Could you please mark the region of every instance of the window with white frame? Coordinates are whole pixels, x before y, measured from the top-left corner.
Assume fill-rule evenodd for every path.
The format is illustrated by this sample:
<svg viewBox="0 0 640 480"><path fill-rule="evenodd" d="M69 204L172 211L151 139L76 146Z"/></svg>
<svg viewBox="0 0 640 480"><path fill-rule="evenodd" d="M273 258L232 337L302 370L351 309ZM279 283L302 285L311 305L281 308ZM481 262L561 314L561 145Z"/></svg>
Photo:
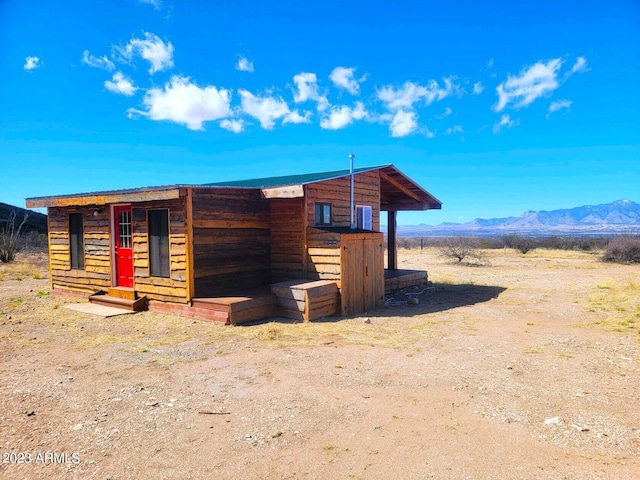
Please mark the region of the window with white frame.
<svg viewBox="0 0 640 480"><path fill-rule="evenodd" d="M372 206L356 206L356 227L360 229L368 230L372 230Z"/></svg>

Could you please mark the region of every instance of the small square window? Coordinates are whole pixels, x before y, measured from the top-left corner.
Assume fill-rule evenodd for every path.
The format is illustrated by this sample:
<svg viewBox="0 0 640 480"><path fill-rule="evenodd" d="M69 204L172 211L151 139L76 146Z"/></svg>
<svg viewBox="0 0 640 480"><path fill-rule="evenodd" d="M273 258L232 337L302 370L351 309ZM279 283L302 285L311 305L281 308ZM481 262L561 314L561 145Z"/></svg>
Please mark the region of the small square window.
<svg viewBox="0 0 640 480"><path fill-rule="evenodd" d="M315 203L315 225L331 225L331 204L321 203Z"/></svg>

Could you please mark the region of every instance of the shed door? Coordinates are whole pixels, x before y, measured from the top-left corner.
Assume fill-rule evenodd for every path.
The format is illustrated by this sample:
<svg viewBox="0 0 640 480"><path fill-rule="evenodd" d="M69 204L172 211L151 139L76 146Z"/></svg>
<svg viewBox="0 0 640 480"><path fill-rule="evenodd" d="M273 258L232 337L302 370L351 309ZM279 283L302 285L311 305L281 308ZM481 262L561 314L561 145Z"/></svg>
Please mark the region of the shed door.
<svg viewBox="0 0 640 480"><path fill-rule="evenodd" d="M132 246L132 214L131 205L114 207L115 242L116 272L117 286L133 288L133 269Z"/></svg>
<svg viewBox="0 0 640 480"><path fill-rule="evenodd" d="M341 298L343 315L350 315L363 312L382 305L384 300L384 270L382 238L357 238L353 239L343 236L342 241Z"/></svg>

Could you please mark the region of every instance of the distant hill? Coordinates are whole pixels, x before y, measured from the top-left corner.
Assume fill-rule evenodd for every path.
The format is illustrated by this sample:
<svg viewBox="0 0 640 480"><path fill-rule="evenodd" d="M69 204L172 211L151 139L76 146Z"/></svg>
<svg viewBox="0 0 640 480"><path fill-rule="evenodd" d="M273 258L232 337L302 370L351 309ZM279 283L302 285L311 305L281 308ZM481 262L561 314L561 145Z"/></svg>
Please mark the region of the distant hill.
<svg viewBox="0 0 640 480"><path fill-rule="evenodd" d="M17 227L23 220L25 212L29 213L29 216L23 228L23 232L26 233L32 231L39 233L46 234L47 232L47 216L40 213L3 203L0 203L0 228L4 226L8 218L12 211L16 210L16 219L15 226Z"/></svg>
<svg viewBox="0 0 640 480"><path fill-rule="evenodd" d="M486 219L477 218L470 222L464 223L443 223L437 226L423 225L398 227L398 234L403 236L474 235L486 236L513 233L533 236L550 235L606 235L626 233L640 233L640 204L627 199L623 199L607 204L582 206L569 209L563 209L548 211L528 211L517 217Z"/></svg>

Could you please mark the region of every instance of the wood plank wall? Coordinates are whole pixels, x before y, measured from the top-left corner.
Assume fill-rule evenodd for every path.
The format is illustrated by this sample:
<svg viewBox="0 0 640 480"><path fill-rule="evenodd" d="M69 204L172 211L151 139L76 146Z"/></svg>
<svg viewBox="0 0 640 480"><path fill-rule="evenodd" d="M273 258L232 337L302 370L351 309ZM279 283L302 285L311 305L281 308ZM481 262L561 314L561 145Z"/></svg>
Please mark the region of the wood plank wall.
<svg viewBox="0 0 640 480"><path fill-rule="evenodd" d="M111 263L109 233L110 229L109 216L109 208L101 207L100 213L95 217L96 208L79 207L70 208L50 207L48 211L49 237L49 256L51 275L52 288L63 288L85 292L95 292L103 288L108 288L111 284ZM82 270L71 270L69 222L70 213L82 213L83 217L84 248L85 252L84 262L85 266Z"/></svg>
<svg viewBox="0 0 640 480"><path fill-rule="evenodd" d="M329 232L314 228L308 226L307 231L307 250L308 258L306 272L306 278L314 280L335 280L340 287L341 263L340 249L341 237L338 233Z"/></svg>
<svg viewBox="0 0 640 480"><path fill-rule="evenodd" d="M315 202L332 203L332 226L341 227L350 227L350 176L313 184L306 185L307 213L307 226L315 226ZM374 231L380 231L380 181L379 170L357 174L355 178L354 201L355 205L368 205L372 207L372 227Z"/></svg>
<svg viewBox="0 0 640 480"><path fill-rule="evenodd" d="M146 295L149 299L177 303L187 303L186 254L186 232L185 225L186 207L184 198L178 199L137 203L132 205L133 258L134 264L134 289L141 295ZM148 229L147 211L153 209L169 209L169 240L170 262L170 278L150 276Z"/></svg>
<svg viewBox="0 0 640 480"><path fill-rule="evenodd" d="M287 280L304 278L304 255L305 236L304 213L304 198L285 199L274 198L270 200L271 248L271 281L275 283Z"/></svg>
<svg viewBox="0 0 640 480"><path fill-rule="evenodd" d="M267 285L271 282L270 273L271 262L270 255L270 212L269 201L263 198L259 190L229 188L211 189L199 189L195 188L192 195L193 221L194 289L194 297L207 297Z"/></svg>

